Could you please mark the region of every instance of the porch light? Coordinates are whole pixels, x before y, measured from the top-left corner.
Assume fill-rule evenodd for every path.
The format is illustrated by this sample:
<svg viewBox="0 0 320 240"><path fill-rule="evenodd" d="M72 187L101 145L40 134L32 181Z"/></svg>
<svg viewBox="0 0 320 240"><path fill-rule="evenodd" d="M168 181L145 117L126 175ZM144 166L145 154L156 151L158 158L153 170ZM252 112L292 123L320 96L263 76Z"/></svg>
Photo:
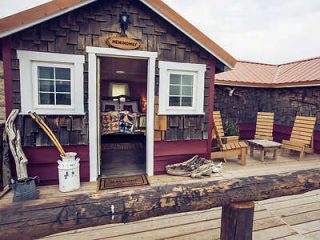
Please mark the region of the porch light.
<svg viewBox="0 0 320 240"><path fill-rule="evenodd" d="M119 75L125 74L125 71L121 70L118 70L114 72L117 74L121 74Z"/></svg>
<svg viewBox="0 0 320 240"><path fill-rule="evenodd" d="M128 28L129 20L129 14L128 16L127 12L124 12L120 14L120 19L119 21L122 34L126 35L125 34L125 32Z"/></svg>

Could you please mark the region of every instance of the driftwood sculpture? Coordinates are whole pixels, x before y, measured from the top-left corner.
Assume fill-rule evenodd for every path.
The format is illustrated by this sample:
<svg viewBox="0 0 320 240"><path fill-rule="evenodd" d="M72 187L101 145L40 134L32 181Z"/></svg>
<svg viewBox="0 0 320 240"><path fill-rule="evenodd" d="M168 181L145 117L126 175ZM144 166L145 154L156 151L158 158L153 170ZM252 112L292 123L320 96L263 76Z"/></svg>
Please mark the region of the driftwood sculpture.
<svg viewBox="0 0 320 240"><path fill-rule="evenodd" d="M5 130L8 137L8 141L10 150L15 162L17 176L18 180L24 179L28 178L27 170L27 166L28 160L25 155L21 145L21 137L20 132L15 126L14 122L19 112L19 110L17 109L13 109L6 121L5 126Z"/></svg>
<svg viewBox="0 0 320 240"><path fill-rule="evenodd" d="M212 160L208 160L204 158L202 158L197 155L195 155L195 156L188 160L182 163L180 163L169 165L166 166L166 170L167 174L179 176L189 176L193 178L200 178L204 176L211 176L213 172L214 173L217 173L221 172L222 168L222 163L216 164L214 164Z"/></svg>

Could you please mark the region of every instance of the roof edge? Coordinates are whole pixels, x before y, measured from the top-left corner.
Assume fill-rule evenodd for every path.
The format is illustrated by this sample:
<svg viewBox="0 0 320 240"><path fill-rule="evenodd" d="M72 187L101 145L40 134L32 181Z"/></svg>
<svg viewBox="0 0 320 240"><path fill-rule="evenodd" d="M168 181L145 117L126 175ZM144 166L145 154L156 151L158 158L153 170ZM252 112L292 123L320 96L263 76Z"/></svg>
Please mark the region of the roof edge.
<svg viewBox="0 0 320 240"><path fill-rule="evenodd" d="M23 11L17 13L13 15L0 19L0 38L8 36L14 33L35 25L61 15L68 12L98 0L54 0L49 2L48 2ZM233 68L236 63L236 59L193 25L161 0L139 0L144 4L182 32L191 39L228 67ZM24 18L24 22L20 21Z"/></svg>
<svg viewBox="0 0 320 240"><path fill-rule="evenodd" d="M286 88L305 87L311 87L320 86L320 80L314 81L306 81L306 83L304 84L300 82L290 83L285 83L277 84L271 83L273 84L263 83L248 83L242 82L244 83L238 82L229 81L217 80L216 78L215 83L215 85L235 86L241 87L260 88Z"/></svg>
<svg viewBox="0 0 320 240"><path fill-rule="evenodd" d="M277 67L290 64L299 63L306 61L314 60L315 59L319 59L320 57L320 56L314 56L316 57L312 57L300 60L290 61L285 63L277 64L273 64L258 62L246 60L237 60L237 62L253 64L265 65L272 66L279 66Z"/></svg>
<svg viewBox="0 0 320 240"><path fill-rule="evenodd" d="M34 7L0 19L0 38L2 38L23 30L29 27L31 27L40 23L61 15L88 4L93 2L97 0L67 0L69 1L61 0L54 0L56 1L51 1ZM32 20L31 17L34 17L34 14L28 16L29 11L36 11L40 8L44 8L49 10L49 13L44 13L37 15L36 19ZM22 25L13 29L9 29L16 23L16 19L19 14L19 18L26 16L25 24ZM10 23L8 27L3 26L4 22L8 22ZM57 10L52 11L53 6Z"/></svg>
<svg viewBox="0 0 320 240"><path fill-rule="evenodd" d="M181 31L194 41L198 43L202 47L231 69L235 66L237 60L233 57L226 51L217 44L193 25L174 10L162 1L160 0L139 0L151 9L165 19L170 23ZM189 31L183 30L182 24L187 25ZM202 40L196 40L195 34L199 34ZM211 49L215 49L222 53L217 53ZM164 14L164 10L168 11L168 14ZM173 16L178 17L178 19L173 19ZM224 55L225 60L221 55ZM154 8L156 5L157 9Z"/></svg>

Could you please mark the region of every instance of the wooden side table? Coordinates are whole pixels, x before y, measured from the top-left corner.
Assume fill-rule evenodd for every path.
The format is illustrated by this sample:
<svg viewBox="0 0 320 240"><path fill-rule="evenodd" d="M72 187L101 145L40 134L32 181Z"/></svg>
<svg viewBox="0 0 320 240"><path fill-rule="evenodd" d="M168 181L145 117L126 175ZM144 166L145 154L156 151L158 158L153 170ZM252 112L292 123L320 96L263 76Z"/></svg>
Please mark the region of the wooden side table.
<svg viewBox="0 0 320 240"><path fill-rule="evenodd" d="M268 140L249 140L246 142L248 142L250 149L250 157L252 157L253 159L254 150L259 150L260 152L260 161L264 161L266 153L272 151L273 153L273 159L276 160L277 156L277 151L281 148L282 144L280 144L280 143Z"/></svg>

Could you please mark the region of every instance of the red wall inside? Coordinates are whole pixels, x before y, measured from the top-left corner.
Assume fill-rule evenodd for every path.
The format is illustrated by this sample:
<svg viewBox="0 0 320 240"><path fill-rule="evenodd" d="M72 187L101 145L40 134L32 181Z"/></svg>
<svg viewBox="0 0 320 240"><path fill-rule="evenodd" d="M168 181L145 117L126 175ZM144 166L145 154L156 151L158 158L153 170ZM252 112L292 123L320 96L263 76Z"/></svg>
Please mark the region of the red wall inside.
<svg viewBox="0 0 320 240"><path fill-rule="evenodd" d="M58 177L57 160L60 159L59 153L54 146L50 147L25 147L24 150L27 157L29 161L28 164L28 176L40 176L40 185L57 184L58 182ZM77 152L80 159L80 171L81 181L89 181L89 145L78 145L76 146L64 146L64 150L67 152Z"/></svg>
<svg viewBox="0 0 320 240"><path fill-rule="evenodd" d="M274 141L280 142L285 139L287 141L290 137L292 129L291 127L278 125L275 124L274 127L273 131ZM255 129L256 125L254 124L239 124L239 127L240 137L242 140L253 139L254 137ZM315 153L319 153L320 155L320 132L318 131L314 131L314 147Z"/></svg>

